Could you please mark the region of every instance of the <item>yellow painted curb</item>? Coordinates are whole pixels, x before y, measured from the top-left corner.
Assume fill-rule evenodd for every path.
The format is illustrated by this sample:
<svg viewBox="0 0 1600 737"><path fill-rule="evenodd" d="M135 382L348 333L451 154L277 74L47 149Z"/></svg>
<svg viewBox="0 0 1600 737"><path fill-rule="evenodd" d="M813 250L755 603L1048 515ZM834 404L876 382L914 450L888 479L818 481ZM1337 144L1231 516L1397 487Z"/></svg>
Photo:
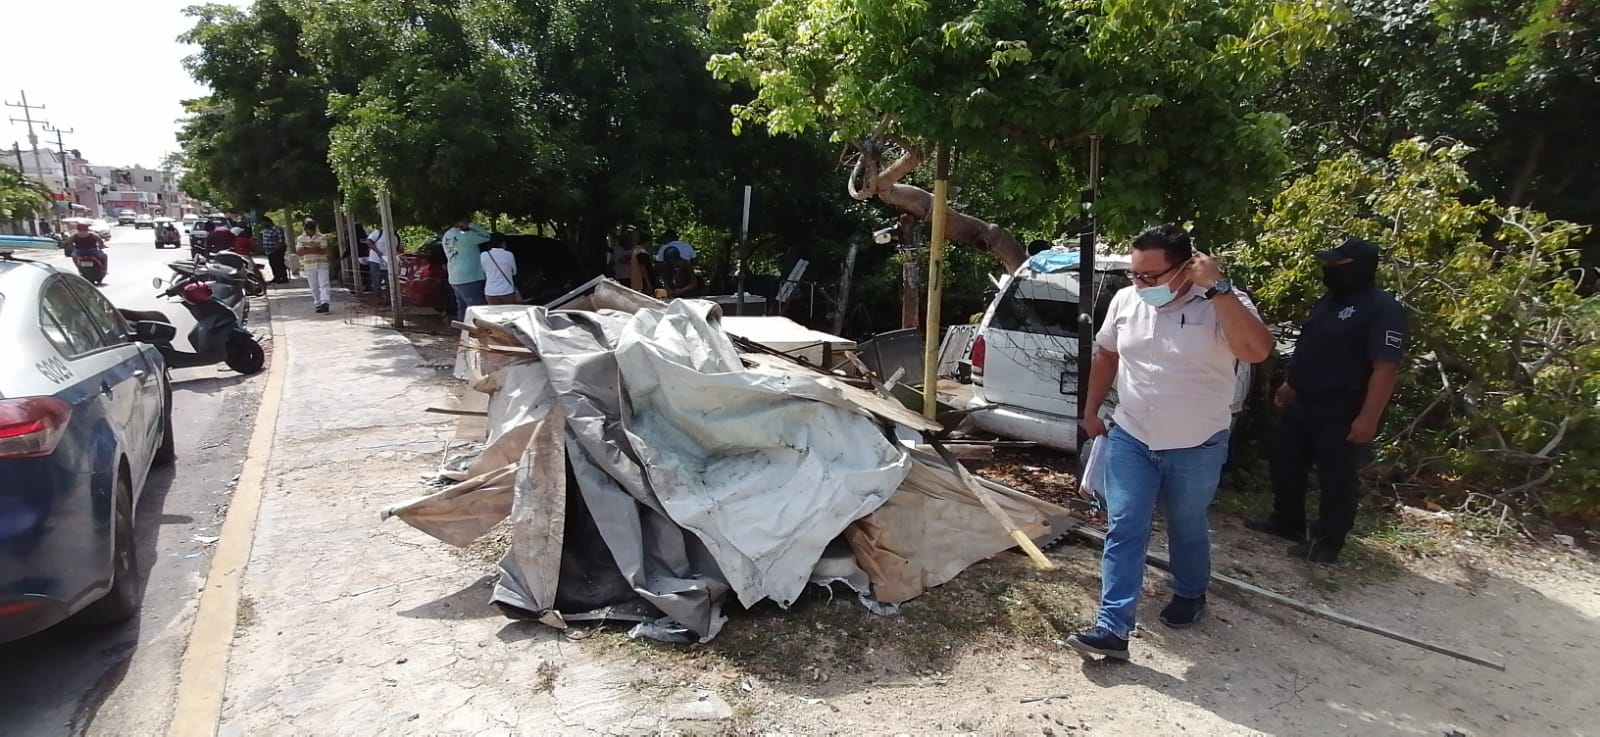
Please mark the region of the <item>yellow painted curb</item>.
<svg viewBox="0 0 1600 737"><path fill-rule="evenodd" d="M236 627L241 586L253 543L256 522L262 499L265 475L271 453L288 359L286 343L280 321L271 319L273 345L270 364L250 443L200 598L196 618L180 668L176 702L168 733L169 737L210 737L217 732L224 693L227 666Z"/></svg>

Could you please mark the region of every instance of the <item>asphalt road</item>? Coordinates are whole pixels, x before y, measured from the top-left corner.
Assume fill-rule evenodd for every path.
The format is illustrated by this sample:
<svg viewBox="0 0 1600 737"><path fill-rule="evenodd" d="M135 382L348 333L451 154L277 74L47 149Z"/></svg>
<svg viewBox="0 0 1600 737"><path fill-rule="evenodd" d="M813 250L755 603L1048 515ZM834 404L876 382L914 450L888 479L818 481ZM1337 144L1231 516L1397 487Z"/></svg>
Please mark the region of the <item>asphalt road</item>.
<svg viewBox="0 0 1600 737"><path fill-rule="evenodd" d="M215 543L206 541L217 534L248 444L266 373L244 378L221 366L174 370L174 419L179 460L172 469L155 469L135 508L139 566L144 575L141 616L120 629L88 630L67 625L0 647L0 732L8 736L101 734L156 735L165 732L174 698L179 662L186 648L197 598ZM114 228L104 292L119 307L162 310L175 320L182 341L194 322L180 304L158 299L150 279L170 275L165 263L187 255L187 248L156 250L152 230L123 226ZM263 301L258 298L252 308L250 326L259 336L268 332ZM39 258L65 269L73 268L65 256Z"/></svg>

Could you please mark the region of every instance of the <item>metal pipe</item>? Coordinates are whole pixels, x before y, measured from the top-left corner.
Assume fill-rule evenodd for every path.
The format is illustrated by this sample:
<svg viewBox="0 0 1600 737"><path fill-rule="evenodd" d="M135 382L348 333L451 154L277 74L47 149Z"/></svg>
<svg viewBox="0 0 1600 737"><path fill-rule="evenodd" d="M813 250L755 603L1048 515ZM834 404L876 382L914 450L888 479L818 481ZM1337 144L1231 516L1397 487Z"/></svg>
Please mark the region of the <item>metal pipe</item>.
<svg viewBox="0 0 1600 737"><path fill-rule="evenodd" d="M1097 226L1095 219L1094 206L1098 189L1100 148L1101 136L1092 134L1090 142L1089 184L1081 194L1082 216L1079 250L1078 342L1077 347L1075 387L1075 405L1079 428L1078 437L1078 449L1083 448L1087 438L1082 428L1085 417L1086 389L1093 356L1095 294L1094 289L1095 246Z"/></svg>

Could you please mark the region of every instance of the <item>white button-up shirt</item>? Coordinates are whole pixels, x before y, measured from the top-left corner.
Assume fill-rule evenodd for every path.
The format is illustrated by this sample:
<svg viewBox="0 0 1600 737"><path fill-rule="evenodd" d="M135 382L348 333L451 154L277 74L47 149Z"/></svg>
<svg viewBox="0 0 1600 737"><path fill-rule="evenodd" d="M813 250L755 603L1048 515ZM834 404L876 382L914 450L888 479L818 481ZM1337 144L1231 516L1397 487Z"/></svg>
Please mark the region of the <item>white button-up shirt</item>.
<svg viewBox="0 0 1600 737"><path fill-rule="evenodd" d="M1197 286L1162 308L1151 307L1139 298L1134 287L1125 287L1113 297L1095 343L1101 348L1117 353L1120 359L1116 380L1117 402L1112 421L1155 451L1196 447L1230 426L1238 363L1224 337L1214 302L1203 299ZM1251 313L1258 312L1247 296L1235 290L1234 294Z"/></svg>

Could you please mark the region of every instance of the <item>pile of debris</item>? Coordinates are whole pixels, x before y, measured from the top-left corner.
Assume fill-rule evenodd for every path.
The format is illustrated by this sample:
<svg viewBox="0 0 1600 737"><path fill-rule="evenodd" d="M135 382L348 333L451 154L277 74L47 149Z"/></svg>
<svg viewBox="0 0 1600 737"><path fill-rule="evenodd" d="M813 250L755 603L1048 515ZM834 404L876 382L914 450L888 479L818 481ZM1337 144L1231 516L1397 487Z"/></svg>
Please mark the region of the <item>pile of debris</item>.
<svg viewBox="0 0 1600 737"><path fill-rule="evenodd" d="M456 371L474 390L455 411L480 432L485 448L444 490L383 510L448 544L466 546L509 518L512 531L492 600L508 612L559 627L581 620L635 620L634 634L667 641L710 640L726 621L721 608L730 593L746 608L766 598L787 608L809 584L845 583L874 611L887 611L1006 548L1054 542L1076 525L1064 508L973 478L950 457L928 453L942 427L878 392L762 350L742 351L725 330L716 304L690 299L664 304L612 282L602 281L544 307L483 307L470 309Z"/></svg>

